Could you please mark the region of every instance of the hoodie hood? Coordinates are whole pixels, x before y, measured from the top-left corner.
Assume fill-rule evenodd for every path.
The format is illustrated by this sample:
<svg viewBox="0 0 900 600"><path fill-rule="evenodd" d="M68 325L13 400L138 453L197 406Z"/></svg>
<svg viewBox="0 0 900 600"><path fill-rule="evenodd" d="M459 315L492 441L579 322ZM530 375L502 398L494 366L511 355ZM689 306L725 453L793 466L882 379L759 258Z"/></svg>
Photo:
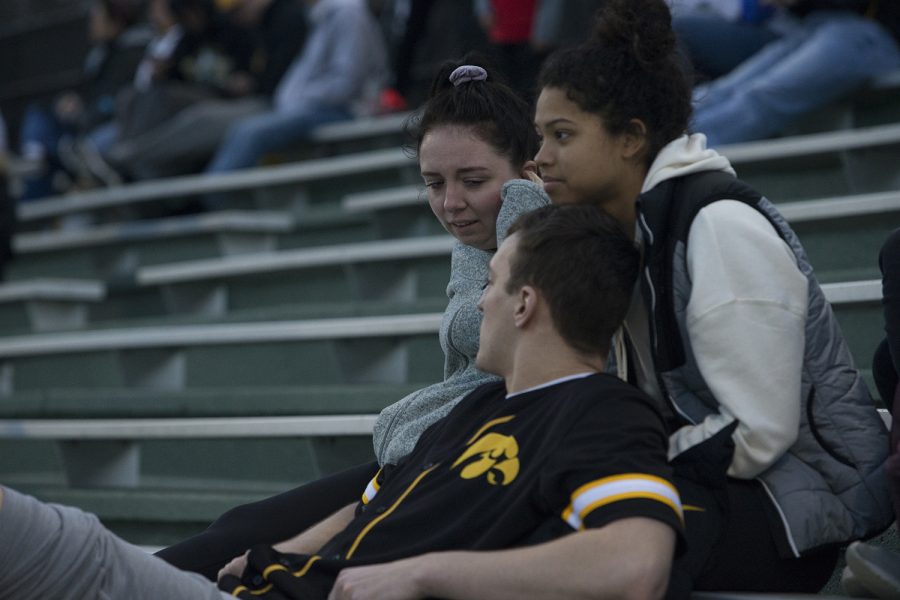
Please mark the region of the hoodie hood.
<svg viewBox="0 0 900 600"><path fill-rule="evenodd" d="M686 134L672 141L661 150L652 164L644 181L641 192L646 192L664 181L703 171L723 171L735 176L735 172L727 158L712 149L706 147L706 136L702 134Z"/></svg>

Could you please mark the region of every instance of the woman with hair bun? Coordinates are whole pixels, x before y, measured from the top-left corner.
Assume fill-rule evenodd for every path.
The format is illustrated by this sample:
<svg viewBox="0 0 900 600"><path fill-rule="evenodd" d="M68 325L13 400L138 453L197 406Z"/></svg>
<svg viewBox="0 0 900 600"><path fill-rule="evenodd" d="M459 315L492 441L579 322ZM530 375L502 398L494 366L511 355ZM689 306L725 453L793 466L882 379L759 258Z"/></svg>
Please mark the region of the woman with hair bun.
<svg viewBox="0 0 900 600"><path fill-rule="evenodd" d="M691 91L675 47L669 10L662 0L609 0L600 12L594 34L586 44L551 55L541 70L535 122L544 141L536 158L546 190L554 203L592 203L612 214L642 245L645 265L624 326L628 377L668 410L671 430L669 456L681 479L682 500L699 508L687 513L688 552L677 562L672 586L699 589L818 591L829 579L841 544L883 531L893 519L882 465L887 455L887 434L797 237L771 203L740 180L726 158L707 148L703 134L685 134L691 113Z"/></svg>
<svg viewBox="0 0 900 600"><path fill-rule="evenodd" d="M158 556L181 569L199 572L213 580L223 565L255 544L280 542L310 527L350 503L355 503L380 465L393 464L411 451L420 434L453 407L457 400L480 385L496 379L474 367L481 317L476 305L488 275L488 263L508 227L521 214L550 202L536 184L520 180L536 170L532 159L538 146L530 107L475 57L466 57L477 64L446 63L436 75L429 99L409 125L414 151L418 156L429 204L437 219L457 240L451 255L451 275L447 290L449 301L440 330L440 343L445 355L444 380L419 390L386 408L375 423L374 440L376 460L255 503L240 506L225 513L204 532L159 552ZM229 569L240 571L240 559Z"/></svg>

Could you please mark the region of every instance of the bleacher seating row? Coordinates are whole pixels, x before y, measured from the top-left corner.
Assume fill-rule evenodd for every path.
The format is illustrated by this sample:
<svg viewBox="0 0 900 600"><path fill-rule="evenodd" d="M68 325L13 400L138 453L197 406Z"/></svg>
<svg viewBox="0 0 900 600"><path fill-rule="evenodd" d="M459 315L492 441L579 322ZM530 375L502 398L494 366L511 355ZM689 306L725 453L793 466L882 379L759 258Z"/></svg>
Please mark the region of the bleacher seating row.
<svg viewBox="0 0 900 600"><path fill-rule="evenodd" d="M400 147L403 116L321 128L307 160L215 177L191 176L124 186L37 201L19 207L22 232L14 239L18 255L8 270L9 282L0 286L0 478L48 500L77 504L95 512L118 532L141 544L166 544L194 531L227 508L371 458L370 428L379 409L441 376L442 359L437 340L452 241L439 227L423 200L415 163ZM767 193L800 235L866 377L872 352L882 333L877 251L888 232L900 224L900 125L867 121L855 110L864 127L822 131L723 148L742 177ZM224 210L201 215L161 216L152 209L163 203L174 206L210 193L224 195Z"/></svg>

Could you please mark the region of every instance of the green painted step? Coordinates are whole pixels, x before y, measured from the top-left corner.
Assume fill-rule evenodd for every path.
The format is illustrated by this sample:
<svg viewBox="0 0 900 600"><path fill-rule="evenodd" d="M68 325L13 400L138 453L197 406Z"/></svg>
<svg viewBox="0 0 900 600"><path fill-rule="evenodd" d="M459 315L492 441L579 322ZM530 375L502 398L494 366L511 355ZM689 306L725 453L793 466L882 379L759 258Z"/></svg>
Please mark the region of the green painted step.
<svg viewBox="0 0 900 600"><path fill-rule="evenodd" d="M81 389L55 388L19 393L4 397L0 405L0 419L48 418L152 418L301 415L357 414L376 413L386 406L428 384L410 383L406 384L310 385L274 387L270 386L197 389L181 391L167 391L139 389Z"/></svg>
<svg viewBox="0 0 900 600"><path fill-rule="evenodd" d="M107 278L132 274L138 267L217 257L331 244L367 241L376 238L375 222L366 215L347 213L334 208L311 210L288 229L264 234L239 231L204 231L199 228L194 232L187 226L176 236L167 234L166 221L122 223L117 226L123 231L117 240L95 245L82 245L39 251L21 251L8 266L8 280L20 280L29 278L61 276L84 278ZM158 223L159 235L153 236L146 230L151 230ZM70 233L62 231L60 237L73 237ZM132 230L138 230L133 236L128 233Z"/></svg>

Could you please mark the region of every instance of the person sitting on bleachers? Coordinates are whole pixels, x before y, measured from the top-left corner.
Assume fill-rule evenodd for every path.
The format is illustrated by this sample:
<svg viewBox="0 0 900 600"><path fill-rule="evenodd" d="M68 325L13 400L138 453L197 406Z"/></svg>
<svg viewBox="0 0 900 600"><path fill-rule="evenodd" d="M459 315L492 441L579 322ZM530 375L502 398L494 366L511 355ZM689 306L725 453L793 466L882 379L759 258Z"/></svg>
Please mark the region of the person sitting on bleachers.
<svg viewBox="0 0 900 600"><path fill-rule="evenodd" d="M290 66L274 91L271 105L266 112L238 120L228 131L206 171L210 173L220 173L253 166L268 153L287 149L306 138L316 126L349 119L362 112L374 109L386 75L386 52L381 32L364 0L305 0L309 7L310 35L301 53Z"/></svg>
<svg viewBox="0 0 900 600"><path fill-rule="evenodd" d="M444 356L443 380L421 388L383 409L374 427L374 461L297 487L276 496L229 510L200 534L160 551L157 555L179 568L200 572L212 580L223 565L255 544L276 542L298 533L351 501L381 466L395 464L410 452L423 430L445 415L460 398L478 386L496 378L475 367L480 319L476 304L488 277L488 262L512 221L525 212L550 203L541 188L522 180L535 170L532 158L539 147L530 108L515 92L498 80L495 71L478 66L484 62L473 58L479 65L451 62L442 66L431 84L431 95L410 125L425 187L425 194L433 214L456 240L452 251L447 292L448 300L438 337Z"/></svg>
<svg viewBox="0 0 900 600"><path fill-rule="evenodd" d="M688 551L674 569L695 590L816 592L829 580L843 543L880 533L894 520L883 466L887 456L888 434L798 237L771 202L738 178L727 158L706 147L703 134L685 134L691 111L691 88L680 63L669 12L663 0L608 0L598 19L594 37L585 45L550 56L541 70L535 120L544 141L535 159L553 203L588 203L604 208L641 242L645 267L625 322L625 341L616 364L626 366L629 378L664 406L670 417L670 456L684 502L703 509L686 512Z"/></svg>
<svg viewBox="0 0 900 600"><path fill-rule="evenodd" d="M857 90L874 78L900 68L900 3L871 0L772 0L777 4L789 7L798 18L792 29L754 54L727 75L696 90L692 130L707 134L709 146L714 146L767 138L781 132L803 115Z"/></svg>
<svg viewBox="0 0 900 600"><path fill-rule="evenodd" d="M223 91L214 95L192 88L167 86L158 81L143 88L137 80L130 102L135 103L140 97L140 107L130 111L123 106L123 119L130 122L107 154L108 161L133 178L139 179L182 174L202 170L233 123L243 118L266 112L269 108L272 94L291 63L304 47L307 26L305 10L297 0L237 0L225 14L233 30L251 34L255 42L245 68L231 71ZM172 0L153 0L152 7L165 18ZM132 114L139 111L150 112L150 119Z"/></svg>
<svg viewBox="0 0 900 600"><path fill-rule="evenodd" d="M29 200L67 191L73 181L80 185L96 184L96 175L78 152L76 143L84 135L96 147L104 147L116 135L112 124L116 95L131 82L151 33L138 24L139 6L137 0L96 0L91 3L88 30L91 47L85 59L82 82L78 88L60 93L49 107L30 105L21 124L20 136L21 156L27 161L39 161L44 165L40 173L26 177L22 200Z"/></svg>
<svg viewBox="0 0 900 600"><path fill-rule="evenodd" d="M666 457L666 431L658 406L636 388L603 371L613 335L627 311L640 260L638 250L616 221L594 206L547 206L520 218L491 260L489 279L478 305L483 314L477 365L505 379L478 387L421 436L412 453L392 468L381 469L357 499L304 533L273 547L256 546L223 573L218 587L193 573L182 572L120 540L79 509L44 504L9 489L0 488L0 585L21 600L59 597L194 600L231 597L283 599L416 598L663 598L684 515Z"/></svg>
<svg viewBox="0 0 900 600"><path fill-rule="evenodd" d="M529 101L533 101L535 77L540 64L539 58L531 44L532 31L538 5L538 0L476 0L474 4L479 23L486 33L499 66L513 88Z"/></svg>

